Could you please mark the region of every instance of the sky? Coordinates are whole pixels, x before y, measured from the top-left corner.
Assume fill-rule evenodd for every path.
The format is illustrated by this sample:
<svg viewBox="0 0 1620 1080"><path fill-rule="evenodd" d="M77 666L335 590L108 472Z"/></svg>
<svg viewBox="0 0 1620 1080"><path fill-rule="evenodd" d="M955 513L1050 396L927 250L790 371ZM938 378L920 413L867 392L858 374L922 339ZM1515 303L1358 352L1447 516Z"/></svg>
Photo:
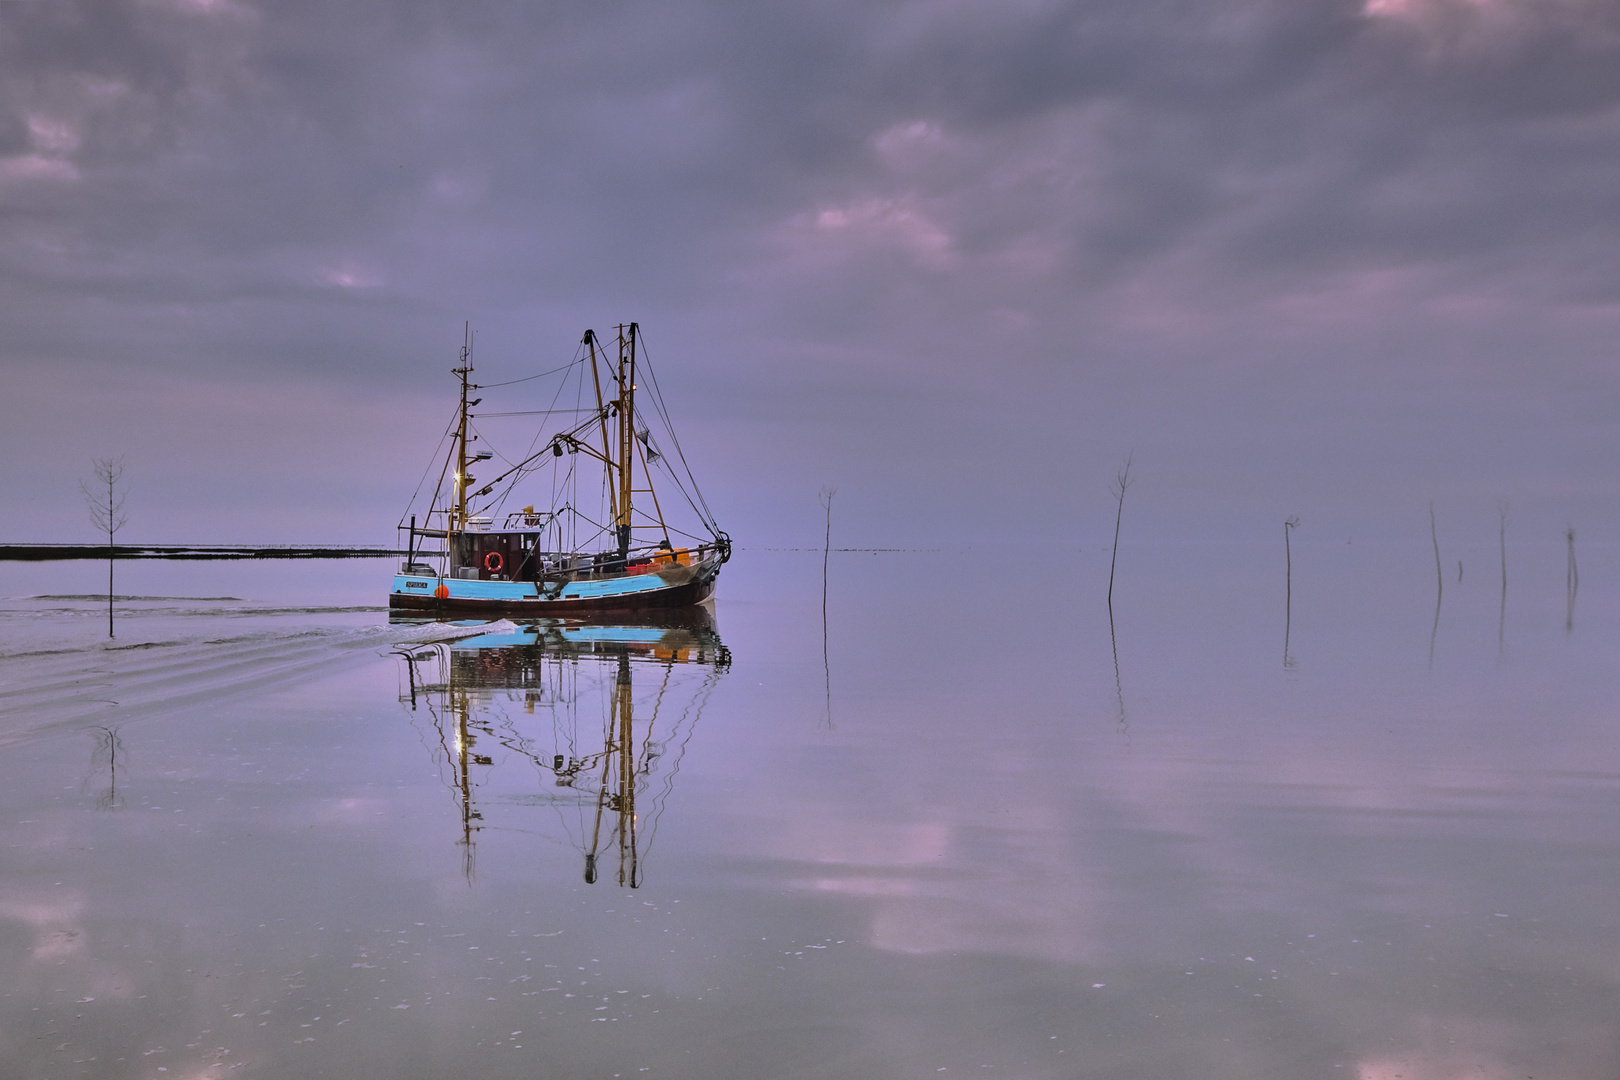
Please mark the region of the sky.
<svg viewBox="0 0 1620 1080"><path fill-rule="evenodd" d="M1620 530L1620 4L1612 0L1156 0L746 3L147 0L0 0L0 541L93 541L79 486L97 456L125 458L129 542L388 542L453 406L455 356L470 323L481 381L519 378L569 360L584 329L638 320L691 465L716 516L742 548L820 543L819 489L835 487L834 540L857 546L1035 545L1061 551L1107 543L1115 511L1109 484L1129 456L1128 524L1135 536L1177 541L1274 539L1285 516L1300 516L1302 538L1427 537L1429 503L1452 535L1494 540L1502 506L1517 538L1555 540L1569 524L1600 543Z"/></svg>

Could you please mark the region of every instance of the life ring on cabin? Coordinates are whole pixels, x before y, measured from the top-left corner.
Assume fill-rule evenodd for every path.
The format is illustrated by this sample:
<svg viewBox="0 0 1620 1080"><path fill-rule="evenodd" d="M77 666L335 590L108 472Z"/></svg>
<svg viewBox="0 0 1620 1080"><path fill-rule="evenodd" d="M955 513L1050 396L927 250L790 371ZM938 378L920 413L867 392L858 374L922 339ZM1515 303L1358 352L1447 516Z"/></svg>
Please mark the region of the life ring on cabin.
<svg viewBox="0 0 1620 1080"><path fill-rule="evenodd" d="M492 573L498 572L502 569L504 562L501 554L497 551L491 551L484 557L484 565L487 570Z"/></svg>

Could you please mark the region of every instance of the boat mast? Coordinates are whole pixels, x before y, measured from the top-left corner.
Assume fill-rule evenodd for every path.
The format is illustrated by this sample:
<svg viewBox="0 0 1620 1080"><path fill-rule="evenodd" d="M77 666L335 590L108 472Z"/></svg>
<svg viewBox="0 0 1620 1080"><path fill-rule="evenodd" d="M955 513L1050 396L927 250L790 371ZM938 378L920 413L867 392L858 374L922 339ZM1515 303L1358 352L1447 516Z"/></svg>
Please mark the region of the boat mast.
<svg viewBox="0 0 1620 1080"><path fill-rule="evenodd" d="M627 559L631 540L632 474L634 429L635 343L638 324L618 325L619 364L617 376L620 390L618 414L619 470L619 502L617 524L619 559Z"/></svg>
<svg viewBox="0 0 1620 1080"><path fill-rule="evenodd" d="M460 393L459 422L456 435L455 503L450 524L451 531L460 531L466 527L467 515L467 494L473 479L467 475L468 464L467 447L469 373L472 371L470 341L470 335L464 341L460 356L460 366L452 371L460 378Z"/></svg>
<svg viewBox="0 0 1620 1080"><path fill-rule="evenodd" d="M602 397L596 350L597 341L594 331L588 329L585 333L583 342L589 350L602 441L603 457L610 471L612 467L612 447L609 437L606 420L607 414ZM608 485L608 494L610 501L610 515L617 526L618 518L618 508L617 493L610 481Z"/></svg>

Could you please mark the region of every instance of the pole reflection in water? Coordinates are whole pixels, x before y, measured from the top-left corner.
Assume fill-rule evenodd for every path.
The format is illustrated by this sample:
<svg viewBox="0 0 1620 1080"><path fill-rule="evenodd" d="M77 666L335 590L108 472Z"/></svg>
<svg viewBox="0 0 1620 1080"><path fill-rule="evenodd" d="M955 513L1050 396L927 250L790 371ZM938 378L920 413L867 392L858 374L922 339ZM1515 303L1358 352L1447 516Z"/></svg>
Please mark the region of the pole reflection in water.
<svg viewBox="0 0 1620 1080"><path fill-rule="evenodd" d="M1443 595L1443 575L1434 508L1432 502L1428 510L1431 521L1431 538L1434 554L1437 578L1436 602L1429 646L1428 665L1429 669L1433 669Z"/></svg>
<svg viewBox="0 0 1620 1080"><path fill-rule="evenodd" d="M1578 571L1575 554L1575 531L1573 527L1567 527L1565 532L1568 548L1568 557L1566 575L1566 596L1567 604L1565 630L1567 635L1573 634L1575 606L1578 587Z"/></svg>
<svg viewBox="0 0 1620 1080"><path fill-rule="evenodd" d="M716 632L711 611L701 608L666 615L640 614L634 624L550 621L399 652L403 668L399 700L414 719L425 714L433 729L420 728L459 807L464 877L473 882L477 835L490 826L479 808L478 791L500 780L503 805L551 807L568 842L581 853L585 882L597 883L605 859L614 862L613 877L619 886L640 887L644 860L687 742L717 681L730 667L730 654ZM521 831L543 831L543 824L525 821Z"/></svg>
<svg viewBox="0 0 1620 1080"><path fill-rule="evenodd" d="M1114 671L1116 683L1117 719L1117 729L1120 734L1129 737L1129 726L1123 694L1123 688L1113 614L1110 607L1109 617L1110 636Z"/></svg>
<svg viewBox="0 0 1620 1080"><path fill-rule="evenodd" d="M110 727L98 727L91 732L95 743L90 774L85 778L84 785L87 789L105 769L107 787L97 795L95 805L98 810L115 810L123 807L123 798L119 792L119 770L124 751L119 729Z"/></svg>

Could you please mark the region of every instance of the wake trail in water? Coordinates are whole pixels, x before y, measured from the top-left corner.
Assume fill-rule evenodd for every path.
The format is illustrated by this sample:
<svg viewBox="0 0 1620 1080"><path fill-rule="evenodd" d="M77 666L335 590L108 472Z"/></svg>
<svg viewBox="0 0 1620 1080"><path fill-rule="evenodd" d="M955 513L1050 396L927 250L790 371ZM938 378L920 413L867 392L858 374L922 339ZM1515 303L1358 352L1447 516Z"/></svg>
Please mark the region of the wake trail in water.
<svg viewBox="0 0 1620 1080"><path fill-rule="evenodd" d="M311 624L298 615L349 615L377 610L370 608L166 608L119 618L123 638L85 642L80 629L82 609L59 613L38 607L0 612L0 748L97 727L117 726L182 710L223 706L246 695L276 690L352 664L368 662L397 642L421 643L489 632L488 628L439 625L405 627L376 623L360 627ZM240 623L248 616L278 616L248 628ZM60 641L64 633L81 640Z"/></svg>

